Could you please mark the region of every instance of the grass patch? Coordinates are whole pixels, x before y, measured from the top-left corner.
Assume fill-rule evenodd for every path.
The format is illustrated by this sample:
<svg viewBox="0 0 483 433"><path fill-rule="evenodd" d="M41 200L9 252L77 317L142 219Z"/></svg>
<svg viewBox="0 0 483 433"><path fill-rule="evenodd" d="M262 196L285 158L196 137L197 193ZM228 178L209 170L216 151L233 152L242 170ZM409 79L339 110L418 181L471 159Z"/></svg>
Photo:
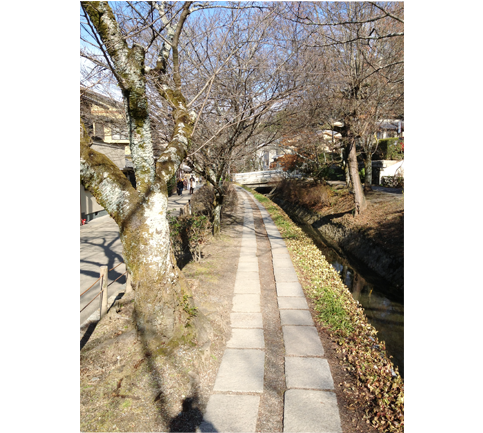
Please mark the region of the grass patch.
<svg viewBox="0 0 483 433"><path fill-rule="evenodd" d="M305 234L288 216L281 208L266 197L247 187L242 187L252 194L267 210L280 232L286 244L301 284L307 297L313 299L317 316L314 318L326 328L330 336L339 345L339 352L343 354L342 364L355 380L356 387L344 382L340 385L353 404L364 407L366 420L382 432L404 432L404 383L397 369L385 352L385 343L377 339L377 331L368 321L360 304L354 299L337 272L327 261L310 237Z"/></svg>
<svg viewBox="0 0 483 433"><path fill-rule="evenodd" d="M317 291L317 296L314 297L317 310L319 314L318 318L325 324L334 330L337 330L347 335L350 335L354 329L350 320L350 317L344 307L344 304L339 297L334 294L330 287L320 287ZM306 271L310 269L305 266Z"/></svg>

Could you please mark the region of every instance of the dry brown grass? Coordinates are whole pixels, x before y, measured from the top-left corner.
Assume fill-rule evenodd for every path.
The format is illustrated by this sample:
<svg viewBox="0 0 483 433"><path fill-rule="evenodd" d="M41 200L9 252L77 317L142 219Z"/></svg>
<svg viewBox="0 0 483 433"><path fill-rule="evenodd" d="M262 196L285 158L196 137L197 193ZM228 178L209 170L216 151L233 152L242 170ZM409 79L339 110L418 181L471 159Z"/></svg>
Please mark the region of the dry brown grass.
<svg viewBox="0 0 483 433"><path fill-rule="evenodd" d="M354 203L354 195L345 187L332 188L326 185L305 183L303 181L283 180L277 188L276 193L285 200L316 212L323 217L329 217L332 223L343 225L359 232L384 248L390 255L403 257L404 251L404 199L403 195L390 194L382 192L372 191L365 193L368 204L367 209L360 215L353 217Z"/></svg>
<svg viewBox="0 0 483 433"><path fill-rule="evenodd" d="M330 203L331 190L325 185L317 182L309 183L302 181L290 179L283 179L277 187L276 193L282 196L284 200L315 210L321 210Z"/></svg>

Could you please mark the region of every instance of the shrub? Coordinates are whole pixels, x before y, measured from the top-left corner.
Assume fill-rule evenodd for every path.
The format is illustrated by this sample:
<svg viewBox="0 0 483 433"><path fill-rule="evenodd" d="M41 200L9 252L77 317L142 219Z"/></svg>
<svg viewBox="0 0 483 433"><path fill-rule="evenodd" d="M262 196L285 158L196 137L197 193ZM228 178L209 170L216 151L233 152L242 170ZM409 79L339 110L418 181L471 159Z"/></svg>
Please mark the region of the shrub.
<svg viewBox="0 0 483 433"><path fill-rule="evenodd" d="M230 182L225 182L224 185L224 190L225 194L224 203L222 211L222 213L235 209L238 202L238 196L234 187L233 184L229 183Z"/></svg>
<svg viewBox="0 0 483 433"><path fill-rule="evenodd" d="M378 147L372 158L374 160L400 160L404 159L404 154L403 139L396 137L393 138L388 138L378 140Z"/></svg>
<svg viewBox="0 0 483 433"><path fill-rule="evenodd" d="M176 177L174 174L173 176L167 183L168 197L172 195L174 190L175 190L176 181Z"/></svg>
<svg viewBox="0 0 483 433"><path fill-rule="evenodd" d="M213 220L213 205L215 197L213 188L210 184L206 184L196 191L191 200L191 204L192 212L198 214L203 214L208 216L210 220ZM224 187L224 201L222 210L222 214L234 208L237 203L237 194L232 184L228 182L224 182L223 189Z"/></svg>
<svg viewBox="0 0 483 433"><path fill-rule="evenodd" d="M382 176L381 179L381 186L395 188L404 188L404 177L400 176Z"/></svg>
<svg viewBox="0 0 483 433"><path fill-rule="evenodd" d="M213 188L210 184L205 184L195 192L191 199L191 209L194 214L202 214L208 216L211 220L212 216L212 206L214 199L214 193Z"/></svg>
<svg viewBox="0 0 483 433"><path fill-rule="evenodd" d="M341 180L345 180L345 174L343 168L338 164L331 163L326 165L321 169L319 178L327 180L331 180L336 181Z"/></svg>
<svg viewBox="0 0 483 433"><path fill-rule="evenodd" d="M178 261L182 260L188 250L193 259L197 262L201 261L202 249L209 238L211 231L211 224L207 216L202 215L185 215L176 217L169 215L170 237L173 251Z"/></svg>

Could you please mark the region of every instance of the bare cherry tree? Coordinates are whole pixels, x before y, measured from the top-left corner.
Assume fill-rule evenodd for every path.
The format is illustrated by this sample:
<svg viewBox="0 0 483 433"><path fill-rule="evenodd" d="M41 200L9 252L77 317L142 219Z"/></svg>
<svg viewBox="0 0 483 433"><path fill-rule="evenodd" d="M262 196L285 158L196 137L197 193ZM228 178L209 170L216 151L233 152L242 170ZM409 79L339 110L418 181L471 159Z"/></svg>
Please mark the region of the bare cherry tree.
<svg viewBox="0 0 483 433"><path fill-rule="evenodd" d="M184 278L177 267L170 247L169 228L167 217L167 183L187 154L191 134L196 116L188 107L184 94L178 47L185 23L193 8L193 2L173 3L169 7L163 3L115 3L115 12L108 3L108 2L81 2L84 13L83 21L90 40L95 41L102 55L98 60L110 69L122 93L136 182L135 190L119 169L104 155L91 149L92 142L81 122L80 175L82 183L118 224L124 252L124 259L135 290L135 310L138 329L143 331L154 348L168 339L189 334L195 338L196 326L186 327L190 319L189 310L192 306L191 294ZM154 156L149 102L146 89L148 80L152 81L160 99L169 107L173 127L167 146L155 162ZM151 37L146 44L146 33Z"/></svg>
<svg viewBox="0 0 483 433"><path fill-rule="evenodd" d="M354 193L355 215L363 212L367 205L359 176L356 145L374 133L374 126L378 117L391 111L391 106L402 99L403 71L403 21L401 17L403 9L400 3L386 3L383 8L380 4L360 2L300 2L288 5L284 13L285 18L306 27L305 51L315 62L324 59L313 67L310 76L306 74L307 84L322 102L317 110L323 123L333 124L335 130L341 134L344 147L343 156L347 160L350 178Z"/></svg>
<svg viewBox="0 0 483 433"><path fill-rule="evenodd" d="M210 16L210 20L215 19L221 29L205 37L208 44L192 44L191 69L200 75L210 79L209 92L197 105L200 113L194 128L192 151L188 155L188 163L213 186L214 191L213 214L213 230L215 235L220 232L221 212L226 192L224 182L233 163L251 154L276 140L279 132L275 126L277 122L276 114L287 98L297 90L297 86L287 72L287 65L291 55L288 51L276 50L274 30L277 17L275 5L261 10L254 8L245 11L242 17L237 9L223 19L217 15ZM197 26L194 20L190 25Z"/></svg>

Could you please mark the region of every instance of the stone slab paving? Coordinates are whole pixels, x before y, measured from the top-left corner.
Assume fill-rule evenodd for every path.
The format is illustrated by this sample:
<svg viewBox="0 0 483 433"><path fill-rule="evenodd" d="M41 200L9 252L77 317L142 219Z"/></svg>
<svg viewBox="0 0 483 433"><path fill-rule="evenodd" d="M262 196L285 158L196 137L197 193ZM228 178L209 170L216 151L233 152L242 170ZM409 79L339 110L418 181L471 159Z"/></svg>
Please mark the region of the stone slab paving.
<svg viewBox="0 0 483 433"><path fill-rule="evenodd" d="M298 282L298 278L296 273L293 267L291 268L286 269L280 268L274 268L274 272L275 278L276 283L281 282L281 283L290 282Z"/></svg>
<svg viewBox="0 0 483 433"><path fill-rule="evenodd" d="M257 248L255 247L245 247L243 250L243 254L247 256L249 255L252 256L256 256L257 254Z"/></svg>
<svg viewBox="0 0 483 433"><path fill-rule="evenodd" d="M265 208L256 200L257 205L260 209L271 245L274 273L276 284L286 354L285 363L286 383L288 390L285 394L284 417L284 432L341 432L340 420L336 397L333 391L333 381L327 360L322 358L325 353L310 313L304 293L296 275L290 256L283 240Z"/></svg>
<svg viewBox="0 0 483 433"><path fill-rule="evenodd" d="M288 251L285 247L285 249L280 249L276 250L272 249L272 257L275 258L290 258L290 256Z"/></svg>
<svg viewBox="0 0 483 433"><path fill-rule="evenodd" d="M259 281L259 273L254 271L238 270L236 276L236 281L240 280L241 281Z"/></svg>
<svg viewBox="0 0 483 433"><path fill-rule="evenodd" d="M242 241L241 246L242 248L247 247L256 247L256 239L253 234L253 239L249 238L251 239L244 240Z"/></svg>
<svg viewBox="0 0 483 433"><path fill-rule="evenodd" d="M244 329L232 328L232 335L230 339L227 343L228 348L255 349L265 349L263 329Z"/></svg>
<svg viewBox="0 0 483 433"><path fill-rule="evenodd" d="M287 387L288 389L297 388L316 389L325 390L334 389L334 385L327 359L318 358L286 357L285 360L285 370Z"/></svg>
<svg viewBox="0 0 483 433"><path fill-rule="evenodd" d="M272 258L277 259L284 259L291 258L287 249L281 250L276 250L272 249L271 254L272 252Z"/></svg>
<svg viewBox="0 0 483 433"><path fill-rule="evenodd" d="M231 323L232 328L263 328L263 321L261 313L231 313L230 315Z"/></svg>
<svg viewBox="0 0 483 433"><path fill-rule="evenodd" d="M244 255L239 257L239 264L246 263L257 263L258 265L258 257L255 255Z"/></svg>
<svg viewBox="0 0 483 433"><path fill-rule="evenodd" d="M252 272L256 272L258 275L259 270L258 269L258 260L256 261L246 262L242 261L244 262L239 261L238 268L237 272L248 271Z"/></svg>
<svg viewBox="0 0 483 433"><path fill-rule="evenodd" d="M205 413L203 421L199 427L198 431L205 432L255 432L260 396L256 395L237 395L215 394L210 397Z"/></svg>
<svg viewBox="0 0 483 433"><path fill-rule="evenodd" d="M286 309L293 310L308 310L308 305L306 300L305 297L299 297L301 296L293 297L280 296L278 297L278 301L279 309L282 310Z"/></svg>
<svg viewBox="0 0 483 433"><path fill-rule="evenodd" d="M284 342L287 355L302 356L324 356L324 350L317 332L316 328L311 326L292 326L286 325L282 327Z"/></svg>
<svg viewBox="0 0 483 433"><path fill-rule="evenodd" d="M286 254L288 254L287 246L283 245L277 242L270 242L272 253L275 253L275 255Z"/></svg>
<svg viewBox="0 0 483 433"><path fill-rule="evenodd" d="M263 320L260 307L260 284L255 230L253 214L250 203L244 197L240 196L245 211L240 254L235 282L232 311L230 315L231 325L231 337L228 341L216 379L212 395L209 400L203 421L198 430L204 432L255 432L259 408L260 396L253 393L263 393L265 358L265 343L263 331ZM222 394L228 392L251 393L238 395Z"/></svg>
<svg viewBox="0 0 483 433"><path fill-rule="evenodd" d="M235 286L234 291L235 294L260 294L260 281L258 280L250 280L244 281L240 279L235 282Z"/></svg>
<svg viewBox="0 0 483 433"><path fill-rule="evenodd" d="M296 282L276 282L277 293L278 297L283 297L287 296L292 297L304 297L305 300L303 289L298 281Z"/></svg>
<svg viewBox="0 0 483 433"><path fill-rule="evenodd" d="M342 433L334 385L328 362L323 358L324 350L313 322L303 290L299 282L288 251L284 241L265 208L255 200L263 219L271 247L272 262L285 347L285 372L287 389L284 399L283 432L323 432ZM244 225L233 299L233 307L230 315L232 333L227 345L214 386L214 393L210 398L203 422L197 431L240 432L255 432L260 396L254 394L263 393L265 346L263 330L263 319L260 308L260 286L254 220L250 205L244 192L238 196L245 211ZM247 393L234 395L224 394L228 392Z"/></svg>
<svg viewBox="0 0 483 433"><path fill-rule="evenodd" d="M307 432L330 433L342 433L336 396L333 392L306 390L291 389L285 392L284 413L284 432Z"/></svg>
<svg viewBox="0 0 483 433"><path fill-rule="evenodd" d="M234 294L233 301L233 305L232 312L243 312L256 313L260 312L260 294L255 294L249 293L251 294Z"/></svg>
<svg viewBox="0 0 483 433"><path fill-rule="evenodd" d="M288 309L280 311L281 322L282 326L287 325L312 326L314 326L314 323L311 314L309 310L301 310L297 309L293 310L286 310Z"/></svg>
<svg viewBox="0 0 483 433"><path fill-rule="evenodd" d="M291 259L287 256L283 255L285 256L278 256L274 258L273 259L273 266L274 268L293 269L293 265Z"/></svg>

